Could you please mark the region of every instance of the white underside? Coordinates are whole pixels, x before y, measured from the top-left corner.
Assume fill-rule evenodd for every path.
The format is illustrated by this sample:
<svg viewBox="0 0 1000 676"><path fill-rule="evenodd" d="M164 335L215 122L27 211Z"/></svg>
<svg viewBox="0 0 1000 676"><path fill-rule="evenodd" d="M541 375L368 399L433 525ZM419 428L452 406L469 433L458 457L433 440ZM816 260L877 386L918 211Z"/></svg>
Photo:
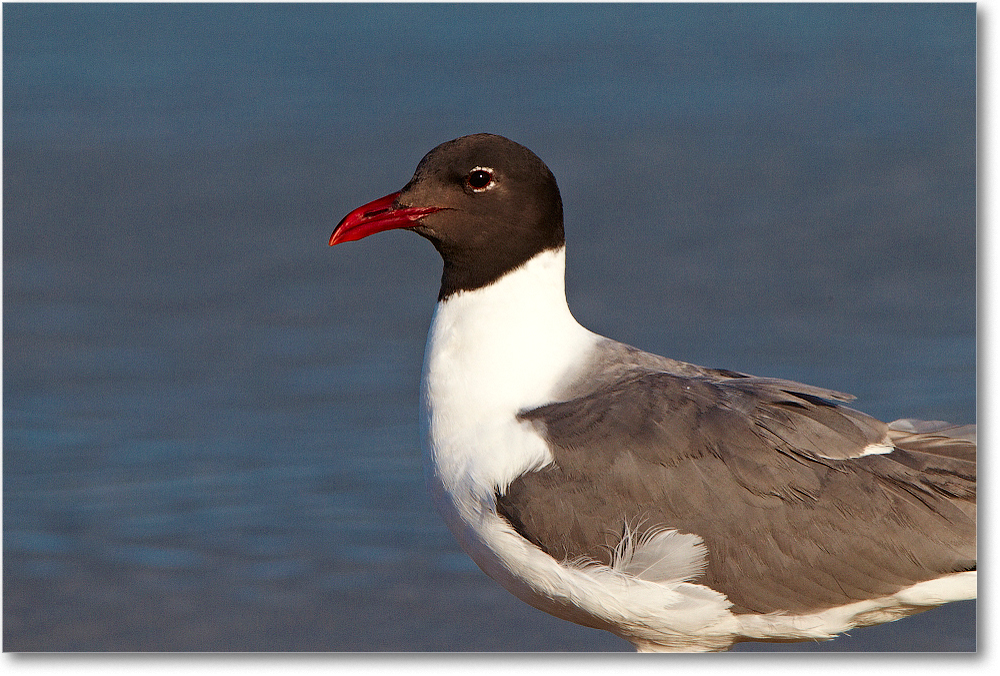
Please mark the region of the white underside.
<svg viewBox="0 0 1000 676"><path fill-rule="evenodd" d="M683 561L672 578L652 581L613 566L559 563L520 536L484 504L474 521L452 527L466 551L487 574L525 602L564 619L607 630L627 639L641 652L699 652L724 650L743 640L771 641L827 640L854 628L889 622L948 602L977 598L977 571L958 573L914 585L888 597L865 600L806 615L780 613L733 615L727 597L705 586L685 581L698 567L691 541L672 542L652 554Z"/></svg>
<svg viewBox="0 0 1000 676"><path fill-rule="evenodd" d="M462 547L488 575L527 603L567 620L609 630L633 642L639 650L720 651L741 640L825 640L853 627L889 621L941 603L976 597L976 572L962 573L916 585L891 597L860 602L810 615L733 615L725 595L693 582L707 561L704 543L694 535L663 531L641 542L623 541L612 567L587 562L560 563L520 536L495 510L494 495L520 475L553 462L551 451L533 426L516 420L518 411L546 403L574 374L574 365L582 363L600 338L579 325L568 311L564 290L565 250L543 252L494 284L474 291L458 293L437 305L425 354L422 394L425 464L429 486L441 513Z"/></svg>

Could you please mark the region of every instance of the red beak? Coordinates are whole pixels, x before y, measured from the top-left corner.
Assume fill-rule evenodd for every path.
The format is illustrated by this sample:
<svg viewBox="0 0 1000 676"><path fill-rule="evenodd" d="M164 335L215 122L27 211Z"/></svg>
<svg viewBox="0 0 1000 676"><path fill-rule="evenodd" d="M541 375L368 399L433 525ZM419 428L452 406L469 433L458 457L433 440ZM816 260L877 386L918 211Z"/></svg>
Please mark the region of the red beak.
<svg viewBox="0 0 1000 676"><path fill-rule="evenodd" d="M399 194L396 192L359 207L346 216L336 227L332 234L329 242L331 246L345 242L359 240L372 234L391 229L411 227L423 217L440 210L440 207L401 207L394 205Z"/></svg>

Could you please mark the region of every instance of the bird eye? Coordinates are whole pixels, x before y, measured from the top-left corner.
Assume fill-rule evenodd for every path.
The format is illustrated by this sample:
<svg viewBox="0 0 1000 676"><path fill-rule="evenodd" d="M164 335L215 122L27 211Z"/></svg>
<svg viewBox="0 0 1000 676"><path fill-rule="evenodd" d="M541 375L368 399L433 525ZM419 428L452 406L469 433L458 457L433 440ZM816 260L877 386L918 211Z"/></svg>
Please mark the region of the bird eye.
<svg viewBox="0 0 1000 676"><path fill-rule="evenodd" d="M491 187L494 183L494 174L492 169L481 167L477 167L470 172L466 178L466 183L474 192L481 192Z"/></svg>

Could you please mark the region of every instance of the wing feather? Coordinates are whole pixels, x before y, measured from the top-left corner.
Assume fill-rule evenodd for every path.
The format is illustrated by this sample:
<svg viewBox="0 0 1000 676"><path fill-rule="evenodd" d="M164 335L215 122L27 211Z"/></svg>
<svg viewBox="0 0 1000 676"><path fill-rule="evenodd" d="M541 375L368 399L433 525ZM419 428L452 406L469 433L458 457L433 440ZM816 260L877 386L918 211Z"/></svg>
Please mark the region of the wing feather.
<svg viewBox="0 0 1000 676"><path fill-rule="evenodd" d="M736 612L804 612L890 594L920 581L975 568L975 445L966 429L944 424L894 423L894 428L841 404L849 395L787 381L694 367L664 371L644 365L594 379L595 388L574 385L572 398L521 412L519 418L536 426L552 447L555 462L498 490L497 509L520 533L559 560L587 559L612 565L626 524L643 524L635 533L638 542L665 544L649 535L668 530L699 539L707 547L708 563L698 581L728 595ZM631 564L624 569L669 578L671 565L685 572L668 548L633 546ZM868 455L866 449L877 444L896 444L891 453Z"/></svg>

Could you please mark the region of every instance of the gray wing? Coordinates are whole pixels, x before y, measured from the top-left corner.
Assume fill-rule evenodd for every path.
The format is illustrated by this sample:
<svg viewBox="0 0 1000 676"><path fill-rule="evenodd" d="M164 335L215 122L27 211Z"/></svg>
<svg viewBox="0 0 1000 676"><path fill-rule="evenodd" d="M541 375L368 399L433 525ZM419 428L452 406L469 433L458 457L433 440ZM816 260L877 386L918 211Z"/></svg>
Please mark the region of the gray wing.
<svg viewBox="0 0 1000 676"><path fill-rule="evenodd" d="M525 537L559 560L584 558L610 564L613 550L627 528L641 536L651 529L671 528L700 536L708 548L708 566L698 581L726 594L737 612L805 612L891 594L917 582L975 568L975 443L912 429L890 430L886 424L832 401L833 392L795 383L681 365L691 376L629 367L588 393L520 413L520 417L537 425L553 449L555 462L518 478L497 495L497 510ZM862 455L872 444L887 444L879 454Z"/></svg>

